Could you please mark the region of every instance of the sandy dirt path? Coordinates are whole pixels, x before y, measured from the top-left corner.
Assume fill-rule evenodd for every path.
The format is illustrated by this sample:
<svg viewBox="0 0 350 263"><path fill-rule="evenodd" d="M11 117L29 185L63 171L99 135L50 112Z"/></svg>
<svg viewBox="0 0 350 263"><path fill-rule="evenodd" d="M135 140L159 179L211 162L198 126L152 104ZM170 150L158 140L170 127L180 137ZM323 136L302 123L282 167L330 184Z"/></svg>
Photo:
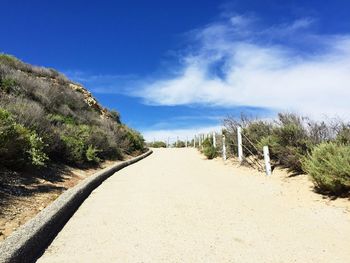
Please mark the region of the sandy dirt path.
<svg viewBox="0 0 350 263"><path fill-rule="evenodd" d="M120 171L110 178L91 194L59 234L38 262L210 262L300 262L304 263L313 262L341 263L350 262L350 215L344 208L327 205L314 193L301 197L302 191L289 190L280 180L269 178L237 169L219 160L207 161L194 149L161 149L156 151L150 157Z"/></svg>

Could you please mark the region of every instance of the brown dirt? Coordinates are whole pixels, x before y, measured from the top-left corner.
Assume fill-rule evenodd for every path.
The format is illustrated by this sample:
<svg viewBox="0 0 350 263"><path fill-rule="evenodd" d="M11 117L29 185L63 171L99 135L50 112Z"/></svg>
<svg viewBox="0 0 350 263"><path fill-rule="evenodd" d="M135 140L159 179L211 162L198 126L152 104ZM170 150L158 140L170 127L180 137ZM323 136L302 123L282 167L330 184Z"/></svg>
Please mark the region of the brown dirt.
<svg viewBox="0 0 350 263"><path fill-rule="evenodd" d="M112 161L106 161L98 167L83 169L74 168L62 165L57 165L41 172L33 172L19 173L8 171L0 171L0 243L14 231L33 217L56 199L62 193L66 190L77 185L80 181L102 169L116 163Z"/></svg>

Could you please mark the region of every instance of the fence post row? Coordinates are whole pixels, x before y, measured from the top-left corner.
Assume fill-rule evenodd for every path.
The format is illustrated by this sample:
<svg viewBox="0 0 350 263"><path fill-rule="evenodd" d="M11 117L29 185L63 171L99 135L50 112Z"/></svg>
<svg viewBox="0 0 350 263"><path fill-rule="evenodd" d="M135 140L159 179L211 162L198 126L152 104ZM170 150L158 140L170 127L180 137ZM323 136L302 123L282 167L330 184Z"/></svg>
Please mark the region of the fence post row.
<svg viewBox="0 0 350 263"><path fill-rule="evenodd" d="M242 131L241 127L237 127L237 134L238 150L238 159L240 163L243 161L243 156L242 139Z"/></svg>
<svg viewBox="0 0 350 263"><path fill-rule="evenodd" d="M265 165L265 171L267 176L271 176L272 172L270 160L269 150L268 146L264 146L263 148L263 152ZM238 159L240 163L242 162L244 157L243 154L242 129L241 127L237 127L238 157ZM210 134L200 134L198 135L194 135L193 142L193 147L196 148L196 141L198 138L198 147L201 147L203 142L206 138L210 138ZM226 138L224 134L222 134L222 156L224 161L228 160L227 159L226 146ZM217 146L216 139L216 133L212 131L212 141L213 145L216 149ZM186 147L188 147L188 135L186 138ZM168 139L168 148L169 146L169 137ZM177 139L178 141L178 136Z"/></svg>

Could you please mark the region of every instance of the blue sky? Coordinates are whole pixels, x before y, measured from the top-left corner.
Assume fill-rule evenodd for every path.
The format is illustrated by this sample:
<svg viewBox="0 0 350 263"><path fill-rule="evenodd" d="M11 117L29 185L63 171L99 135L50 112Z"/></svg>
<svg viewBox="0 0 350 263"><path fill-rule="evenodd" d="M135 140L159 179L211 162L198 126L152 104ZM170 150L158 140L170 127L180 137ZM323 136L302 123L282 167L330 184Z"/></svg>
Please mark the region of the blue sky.
<svg viewBox="0 0 350 263"><path fill-rule="evenodd" d="M121 111L123 122L143 132L147 139L181 136L190 136L194 133L219 129L223 118L228 115L238 115L242 112L254 116L268 118L280 111L294 111L319 119L336 116L349 119L350 75L350 2L345 0L327 1L238 0L234 1L88 1L31 1L1 0L0 52L12 54L29 63L55 68L65 73L72 79L85 85L105 106Z"/></svg>

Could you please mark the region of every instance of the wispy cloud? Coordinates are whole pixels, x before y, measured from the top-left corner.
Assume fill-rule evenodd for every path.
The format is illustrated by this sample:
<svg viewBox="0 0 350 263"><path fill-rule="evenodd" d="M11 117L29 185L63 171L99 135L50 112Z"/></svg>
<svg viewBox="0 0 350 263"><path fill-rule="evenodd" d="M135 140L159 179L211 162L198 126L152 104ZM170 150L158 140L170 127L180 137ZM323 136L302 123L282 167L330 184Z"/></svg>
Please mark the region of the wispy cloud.
<svg viewBox="0 0 350 263"><path fill-rule="evenodd" d="M131 75L121 75L115 74L117 75L107 74L91 74L86 72L71 70L69 70L64 72L69 78L75 81L83 84L88 87L91 91L95 93L112 94L128 94L131 87L140 86L141 82L140 78L138 76L130 74Z"/></svg>
<svg viewBox="0 0 350 263"><path fill-rule="evenodd" d="M182 67L176 76L148 81L141 88L133 90L133 95L144 98L146 102L157 105L183 105L197 103L205 105L223 106L228 107L243 105L262 107L279 110L287 110L296 111L321 118L324 114L349 118L350 114L349 100L350 96L350 35L318 35L311 30L315 20L310 18L302 18L286 24L263 27L257 23L257 19L241 15L233 15L221 21L207 25L202 28L190 32L192 43L196 48L181 58Z"/></svg>

